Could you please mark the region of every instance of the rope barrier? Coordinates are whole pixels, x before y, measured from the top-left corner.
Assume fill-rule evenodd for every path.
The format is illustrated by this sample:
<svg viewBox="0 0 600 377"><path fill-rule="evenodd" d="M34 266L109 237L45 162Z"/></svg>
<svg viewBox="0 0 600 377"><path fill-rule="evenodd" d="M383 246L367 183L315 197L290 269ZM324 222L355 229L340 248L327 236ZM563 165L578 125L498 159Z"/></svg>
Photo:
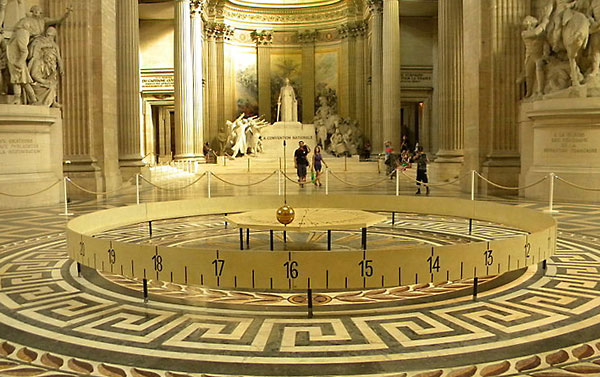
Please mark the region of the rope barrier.
<svg viewBox="0 0 600 377"><path fill-rule="evenodd" d="M192 182L186 185L180 187L174 188L170 188L162 187L153 183L147 179L142 175L140 175L140 178L149 184L161 190L168 191L176 191L184 189L189 187L193 185L202 179L206 174L206 172L205 172L198 178Z"/></svg>
<svg viewBox="0 0 600 377"><path fill-rule="evenodd" d="M578 185L568 181L560 177L555 175L555 178L568 185L579 189L589 191L600 192L600 188L591 188Z"/></svg>
<svg viewBox="0 0 600 377"><path fill-rule="evenodd" d="M298 185L308 184L312 182L309 181L305 182L298 182L295 180L291 178L284 172L282 172L283 176L287 179L293 183L297 184Z"/></svg>
<svg viewBox="0 0 600 377"><path fill-rule="evenodd" d="M265 178L253 183L247 184L238 184L231 182L228 181L220 177L213 173L212 172L212 176L224 183L227 184L240 187L247 187L259 184L264 182L277 173L277 170L275 170Z"/></svg>
<svg viewBox="0 0 600 377"><path fill-rule="evenodd" d="M334 178L347 185L356 187L360 187L365 188L372 187L388 180L395 172L389 173L391 174L386 175L386 177L380 180L370 184L361 185L359 184L355 184L344 180L337 176L335 172L330 170L330 172Z"/></svg>
<svg viewBox="0 0 600 377"><path fill-rule="evenodd" d="M475 172L480 178L489 184L493 186L501 189L510 190L521 190L529 188L541 183L547 179L548 175L535 182L525 186L517 187L510 187L497 184L489 180L483 176L478 172Z"/></svg>
<svg viewBox="0 0 600 377"><path fill-rule="evenodd" d="M0 192L0 195L11 197L17 197L15 198L22 197L28 197L36 195L44 192L47 191L62 181L59 179L53 183L49 186L43 189L33 193L29 194L12 194Z"/></svg>
<svg viewBox="0 0 600 377"><path fill-rule="evenodd" d="M464 175L459 176L453 180L448 182L436 184L429 183L425 183L418 180L407 175L404 171L400 171L403 176L404 176L411 181L418 183L427 187L439 187L451 185L457 182L458 182L466 176L472 173L469 172L462 174Z"/></svg>
<svg viewBox="0 0 600 377"><path fill-rule="evenodd" d="M124 188L122 187L120 188L115 190L109 191L99 192L88 190L72 181L71 179L67 177L67 181L71 183L73 186L82 191L90 194L97 195L105 195L114 193L119 192Z"/></svg>

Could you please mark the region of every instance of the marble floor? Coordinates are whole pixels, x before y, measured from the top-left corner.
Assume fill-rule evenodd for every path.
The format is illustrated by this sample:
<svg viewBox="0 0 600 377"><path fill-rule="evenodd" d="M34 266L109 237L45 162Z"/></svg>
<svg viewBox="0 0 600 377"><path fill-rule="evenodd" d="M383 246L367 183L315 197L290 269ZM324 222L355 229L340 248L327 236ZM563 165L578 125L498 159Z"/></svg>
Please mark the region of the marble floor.
<svg viewBox="0 0 600 377"><path fill-rule="evenodd" d="M205 376L385 376L454 377L526 375L538 377L600 375L600 205L573 203L555 203L559 225L558 250L545 269L540 264L503 275L480 278L477 299L472 298L473 281L346 292L315 292L314 318L307 318L306 295L300 292L248 292L217 290L150 281L149 302L142 300L142 282L84 268L80 274L65 254L65 221L62 206L0 211L0 376L65 376L88 375L112 377ZM411 243L436 244L469 242L464 226L456 226L463 219L413 216L405 213L378 225L372 248ZM237 243L236 229L226 229L220 216L208 216L155 223L155 241L165 244L225 245ZM194 175L155 175L152 185L143 183L140 198L142 202L207 196L208 190L205 179L181 190L176 189L195 182ZM330 179L329 193L391 195L396 193L396 183L376 173L339 173L340 180ZM243 186L262 180L267 174L237 174L221 174L222 180L212 179L211 196L278 194L276 177L252 186ZM136 204L135 186L107 199L72 200L68 208L75 216L104 208ZM129 226L106 232L103 236L143 242L146 232L142 226ZM493 239L517 232L495 224L477 223L475 235L481 239ZM543 211L548 204L507 197L479 197ZM360 234L339 232L333 242L349 249L359 246ZM301 188L290 182L288 192L309 195L325 195L324 187L308 186ZM469 197L450 185L432 189L432 196ZM314 233L292 235L292 243L323 245ZM404 181L399 188L402 195L414 195L414 185ZM253 247L268 243L266 235L254 234ZM370 182L379 182L376 186L364 187Z"/></svg>

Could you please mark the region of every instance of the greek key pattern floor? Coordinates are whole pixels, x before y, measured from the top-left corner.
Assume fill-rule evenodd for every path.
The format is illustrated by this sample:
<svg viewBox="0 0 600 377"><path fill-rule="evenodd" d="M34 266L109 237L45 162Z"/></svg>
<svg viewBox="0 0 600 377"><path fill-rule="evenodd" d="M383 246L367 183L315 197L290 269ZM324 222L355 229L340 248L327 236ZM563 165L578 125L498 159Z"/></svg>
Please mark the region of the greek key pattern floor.
<svg viewBox="0 0 600 377"><path fill-rule="evenodd" d="M600 218L598 211L584 206L564 206L558 215L561 222L558 251L545 271L539 266L522 271L509 279L491 278L484 282L490 286L474 301L470 294L471 282L458 282L455 287L408 287L396 292L418 292L408 300L389 300L394 291L321 293L325 301L316 308L314 318L308 319L301 297L290 300L293 295L238 292L254 296L252 305L242 299L223 300L220 291L202 291L202 296L215 296L201 305L191 305L188 295L170 294L183 288L155 283L149 303L143 303L138 282L125 282L115 277L84 270L81 278L65 254L64 221L49 211L26 211L24 218L8 216L2 223L2 237L9 241L0 246L0 375L36 375L171 376L183 374L225 376L308 376L389 375L454 376L527 374L545 376L600 373L598 340L600 336L600 241L595 237L591 217ZM465 224L432 219L420 219L421 242L446 242L464 239ZM477 235L483 238L496 238L515 231L489 226ZM217 242L235 243L236 231L222 229L224 236ZM142 230L136 229L121 235L143 242ZM206 221L206 232L224 227L222 221ZM424 299L428 290L445 290L433 300ZM163 241L168 244L187 238L171 238L166 227ZM406 228L411 219L399 216L397 223ZM277 295L285 305L267 305ZM369 300L342 301L343 295ZM172 224L186 233L186 224ZM536 204L520 203L534 208Z"/></svg>

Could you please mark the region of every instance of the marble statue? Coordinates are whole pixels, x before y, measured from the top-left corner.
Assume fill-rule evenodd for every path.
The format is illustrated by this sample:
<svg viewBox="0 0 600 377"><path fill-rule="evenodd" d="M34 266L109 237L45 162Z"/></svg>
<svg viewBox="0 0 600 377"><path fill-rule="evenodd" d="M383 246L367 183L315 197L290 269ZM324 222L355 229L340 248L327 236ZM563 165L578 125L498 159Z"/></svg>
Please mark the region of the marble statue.
<svg viewBox="0 0 600 377"><path fill-rule="evenodd" d="M25 0L0 0L0 28L7 30L12 30L16 23L21 19L26 16L26 7Z"/></svg>
<svg viewBox="0 0 600 377"><path fill-rule="evenodd" d="M331 102L326 96L319 96L319 106L316 111L314 121L317 145L321 145L321 147L329 153L335 156L350 156L359 153L364 144L364 138L356 120L344 119L338 115L330 104Z"/></svg>
<svg viewBox="0 0 600 377"><path fill-rule="evenodd" d="M544 60L547 56L548 51L545 47L546 43L543 37L544 28L540 25L535 17L527 16L523 21L523 30L521 35L525 45L525 55L524 72L520 81L525 80L526 86L526 93L525 97L528 98L535 94L537 96L542 95L544 86Z"/></svg>
<svg viewBox="0 0 600 377"><path fill-rule="evenodd" d="M277 120L284 122L298 122L298 110L297 112L298 105L294 89L293 88L290 83L290 80L286 77L284 86L281 87L280 92L278 99L278 109Z"/></svg>
<svg viewBox="0 0 600 377"><path fill-rule="evenodd" d="M540 7L539 17L527 16L523 23L524 29L521 35L526 48L526 55L524 71L520 82L525 81L527 86L526 98L537 98L541 96L551 98L583 97L588 96L600 96L600 0L545 0ZM568 81L565 83L565 66L567 67Z"/></svg>
<svg viewBox="0 0 600 377"><path fill-rule="evenodd" d="M43 13L40 7L36 5L31 8L30 14L18 21L14 28L13 34L7 45L7 52L8 66L14 97L14 104L31 104L40 103L33 89L33 80L29 71L28 60L31 58L28 46L33 39L42 35L48 26L59 25L67 18L73 9L69 7L61 18L57 19L52 19L43 17ZM22 95L24 90L25 96Z"/></svg>
<svg viewBox="0 0 600 377"><path fill-rule="evenodd" d="M235 158L239 155L254 154L262 151L261 129L270 125L267 121L256 116L244 119L245 114L243 113L233 121L226 121L225 126L220 129L217 138L221 154L225 153L227 150L231 150L231 156ZM220 141L224 139L225 132L227 135L224 142Z"/></svg>
<svg viewBox="0 0 600 377"><path fill-rule="evenodd" d="M28 66L33 83L31 84L38 101L33 104L51 107L62 107L57 101L57 90L60 76L64 74L62 60L58 46L55 41L57 31L53 26L47 28L46 35L33 40L30 45L30 53L31 57Z"/></svg>
<svg viewBox="0 0 600 377"><path fill-rule="evenodd" d="M588 77L600 77L600 0L590 0L587 14L592 23L590 27L589 54L592 60L591 65L591 70Z"/></svg>
<svg viewBox="0 0 600 377"><path fill-rule="evenodd" d="M259 119L255 116L247 119L249 125L246 129L247 148L247 152L251 154L256 154L262 152L262 144L261 129L269 125L270 124L261 118Z"/></svg>
<svg viewBox="0 0 600 377"><path fill-rule="evenodd" d="M7 42L4 36L3 31L0 30L0 95L6 95L8 92L8 85L10 81L8 71L8 63L6 55L7 46Z"/></svg>

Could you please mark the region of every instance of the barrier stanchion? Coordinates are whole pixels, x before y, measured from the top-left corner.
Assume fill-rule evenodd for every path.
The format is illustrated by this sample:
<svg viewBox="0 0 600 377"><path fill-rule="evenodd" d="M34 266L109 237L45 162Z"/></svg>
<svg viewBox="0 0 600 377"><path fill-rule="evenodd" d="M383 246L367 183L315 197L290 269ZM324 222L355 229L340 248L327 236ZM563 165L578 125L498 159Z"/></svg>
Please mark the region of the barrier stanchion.
<svg viewBox="0 0 600 377"><path fill-rule="evenodd" d="M247 171L249 174L250 170L250 160L248 157L247 164L248 168L247 166Z"/></svg>
<svg viewBox="0 0 600 377"><path fill-rule="evenodd" d="M347 156L344 156L344 171L347 171Z"/></svg>
<svg viewBox="0 0 600 377"><path fill-rule="evenodd" d="M476 174L475 170L471 170L471 200L475 200L475 186Z"/></svg>
<svg viewBox="0 0 600 377"><path fill-rule="evenodd" d="M550 175L549 190L549 205L548 210L543 212L552 213L557 213L558 211L553 209L554 189L554 184L556 176L553 172L548 175Z"/></svg>
<svg viewBox="0 0 600 377"><path fill-rule="evenodd" d="M281 182L282 177L281 170L280 168L278 171L278 195L280 196L282 195Z"/></svg>
<svg viewBox="0 0 600 377"><path fill-rule="evenodd" d="M211 198L211 171L207 171L207 197L210 198Z"/></svg>
<svg viewBox="0 0 600 377"><path fill-rule="evenodd" d="M64 213L59 214L65 216L70 216L74 214L68 212L68 207L67 188L67 183L69 180L69 178L65 176L63 179L63 191L64 209Z"/></svg>
<svg viewBox="0 0 600 377"><path fill-rule="evenodd" d="M396 196L399 196L400 189L400 185L399 170L400 169L396 168Z"/></svg>
<svg viewBox="0 0 600 377"><path fill-rule="evenodd" d="M325 173L325 194L328 195L329 193L329 168L326 168Z"/></svg>
<svg viewBox="0 0 600 377"><path fill-rule="evenodd" d="M136 174L136 204L140 205L140 181L139 183L140 173Z"/></svg>

